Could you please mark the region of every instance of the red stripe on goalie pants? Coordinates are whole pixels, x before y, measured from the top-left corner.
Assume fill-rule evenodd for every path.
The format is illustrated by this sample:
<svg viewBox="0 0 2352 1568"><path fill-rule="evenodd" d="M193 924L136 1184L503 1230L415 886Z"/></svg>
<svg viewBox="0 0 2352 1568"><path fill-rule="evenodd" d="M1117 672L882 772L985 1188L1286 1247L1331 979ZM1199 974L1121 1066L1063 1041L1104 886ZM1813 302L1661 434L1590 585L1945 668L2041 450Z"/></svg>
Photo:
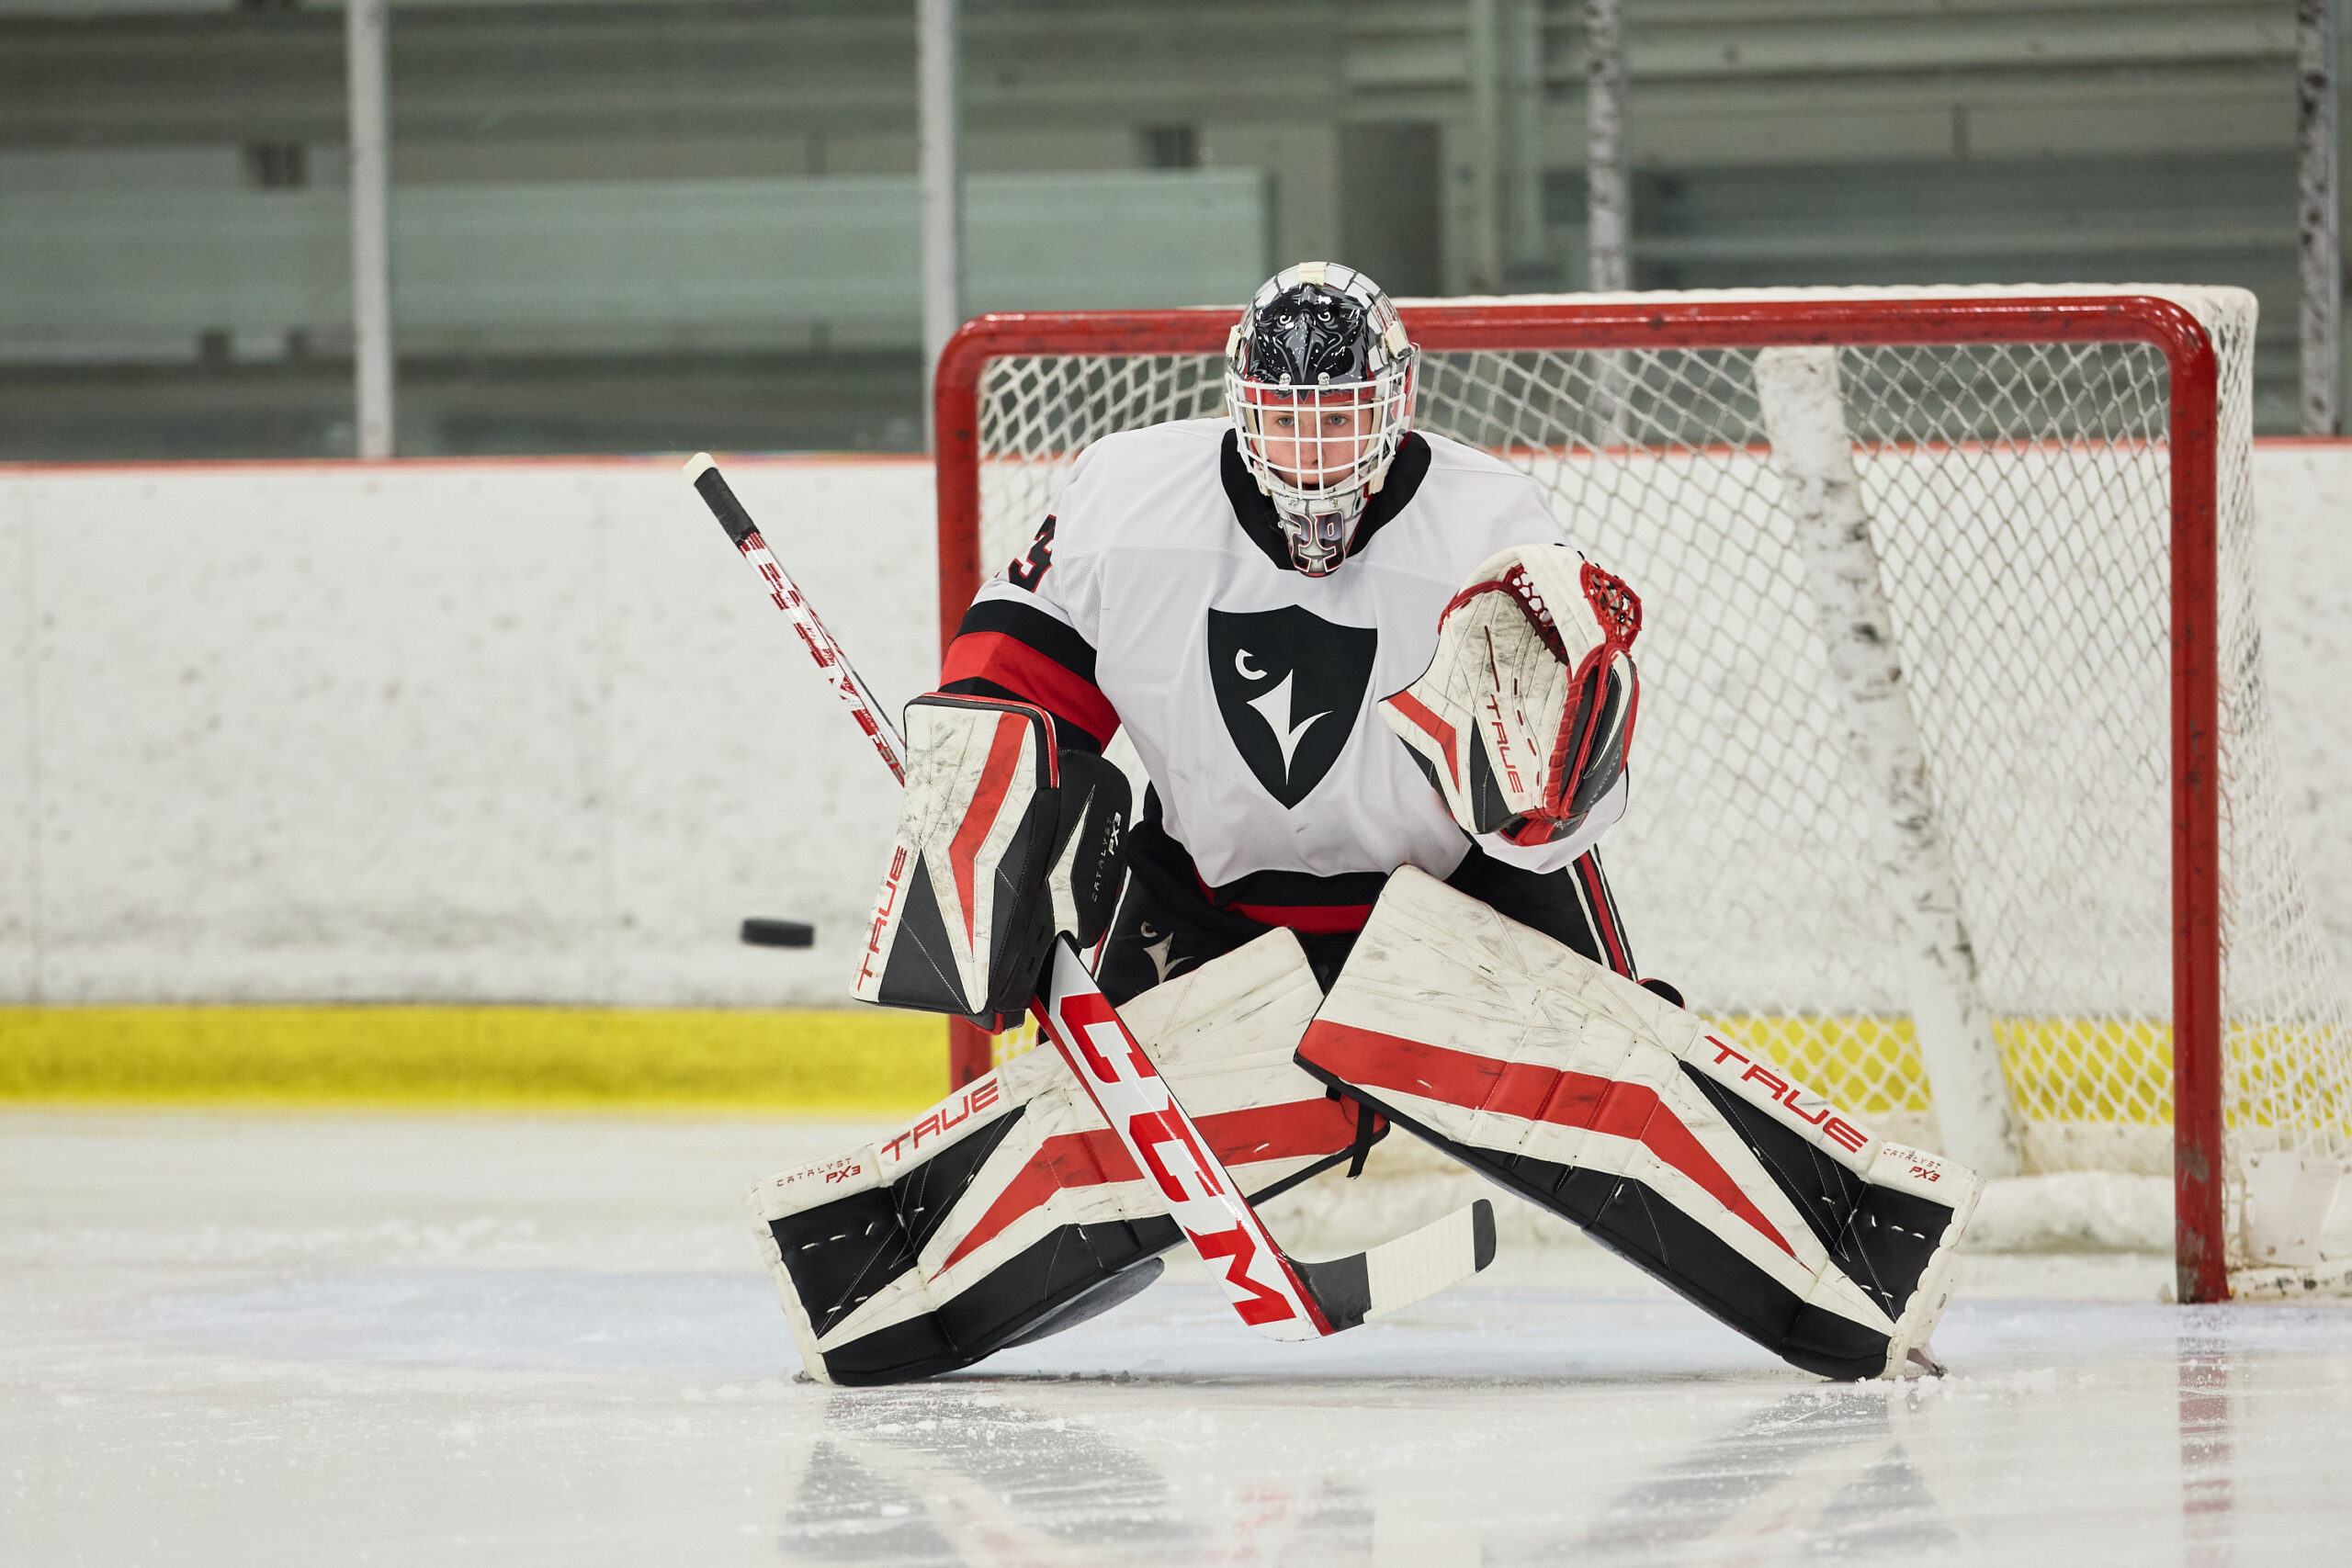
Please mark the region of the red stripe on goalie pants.
<svg viewBox="0 0 2352 1568"><path fill-rule="evenodd" d="M975 942L976 891L975 883L976 857L998 818L1021 758L1022 745L1031 721L1026 716L1008 713L1000 717L975 795L950 845L949 853L968 942Z"/></svg>
<svg viewBox="0 0 2352 1568"><path fill-rule="evenodd" d="M1058 1134L1047 1137L940 1266L943 1272L1049 1199L1056 1190L1140 1180L1142 1175L1114 1131L1101 1127L1083 1134ZM1351 1145L1354 1131L1352 1107L1326 1098L1248 1109L1198 1118L1196 1124L1218 1158L1229 1167L1341 1153Z"/></svg>
<svg viewBox="0 0 2352 1568"><path fill-rule="evenodd" d="M1289 926L1290 931L1306 931L1308 936L1322 936L1334 931L1361 931L1371 918L1370 903L1335 903L1331 905L1290 905L1286 903L1228 903L1222 906L1263 926Z"/></svg>
<svg viewBox="0 0 2352 1568"><path fill-rule="evenodd" d="M940 685L965 679L982 679L1019 694L1087 732L1100 744L1106 745L1120 727L1117 713L1095 683L1024 642L1006 633L973 631L957 636L947 650L940 678Z"/></svg>
<svg viewBox="0 0 2352 1568"><path fill-rule="evenodd" d="M1375 907L1372 904L1269 904L1223 900L1194 871L1193 880L1203 896L1215 908L1241 915L1265 926L1278 926L1310 934L1361 932Z"/></svg>
<svg viewBox="0 0 2352 1568"><path fill-rule="evenodd" d="M1239 914L1264 925L1285 927L1296 931L1316 934L1362 931L1374 908L1370 905L1318 906L1279 906L1236 903L1219 906L1231 912Z"/></svg>
<svg viewBox="0 0 2352 1568"><path fill-rule="evenodd" d="M1358 1087L1403 1092L1475 1111L1589 1131L1638 1142L1790 1256L1794 1249L1652 1088L1633 1083L1480 1056L1326 1020L1311 1023L1298 1055Z"/></svg>

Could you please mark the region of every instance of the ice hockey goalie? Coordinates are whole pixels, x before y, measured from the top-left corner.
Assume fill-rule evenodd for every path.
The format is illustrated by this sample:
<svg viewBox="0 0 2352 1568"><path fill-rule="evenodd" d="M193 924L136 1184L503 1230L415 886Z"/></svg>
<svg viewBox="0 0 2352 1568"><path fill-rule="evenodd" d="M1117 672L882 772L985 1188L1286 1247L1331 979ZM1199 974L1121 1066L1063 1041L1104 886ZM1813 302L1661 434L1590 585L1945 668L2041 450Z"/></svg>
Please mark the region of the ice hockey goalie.
<svg viewBox="0 0 2352 1568"><path fill-rule="evenodd" d="M1101 947L1094 976L1247 1192L1261 1197L1361 1154L1393 1123L1526 1201L1566 1217L1698 1306L1801 1368L1837 1379L1898 1374L1925 1357L1978 1185L1969 1171L1885 1142L1776 1067L1725 1043L1665 987L1640 979L1598 847L1626 809L1642 692L1634 660L1645 611L1634 589L1567 544L1532 479L1488 455L1411 427L1416 349L1392 304L1358 272L1306 263L1267 282L1228 342L1226 416L1125 432L1087 448L1028 549L978 592L945 659L940 689L910 707L908 791L854 983L860 998L1003 1023L1023 1005L1057 931ZM1177 1229L1054 1051L1008 1061L883 1141L765 1182L754 1195L764 1245L809 1374L841 1382L886 1382L960 1367L1105 1309L1147 1284ZM1123 778L1099 754L1124 729L1151 781L1132 823Z"/></svg>

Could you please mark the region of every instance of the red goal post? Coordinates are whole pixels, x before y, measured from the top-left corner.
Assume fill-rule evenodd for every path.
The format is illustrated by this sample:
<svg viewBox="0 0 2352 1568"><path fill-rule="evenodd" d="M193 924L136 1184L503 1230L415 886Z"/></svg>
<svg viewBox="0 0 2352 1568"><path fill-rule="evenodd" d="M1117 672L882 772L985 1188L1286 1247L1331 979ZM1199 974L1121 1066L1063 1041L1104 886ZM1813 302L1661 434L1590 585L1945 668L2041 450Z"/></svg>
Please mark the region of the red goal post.
<svg viewBox="0 0 2352 1568"><path fill-rule="evenodd" d="M2142 293L1838 295L1771 299L1628 297L1407 304L1401 310L1411 338L1429 355L1931 345L2143 344L2160 354L2168 375L2170 754L2172 1156L2179 1295L2207 1303L2229 1296L2223 1182L2222 920L2217 607L2217 444L2221 433L2216 345L2195 314L2174 299ZM989 364L1001 359L1220 355L1236 310L992 314L967 323L947 345L937 369L934 396L941 643L944 649L992 562L981 558L981 387ZM951 1078L959 1085L989 1066L989 1037L958 1023L952 1037Z"/></svg>

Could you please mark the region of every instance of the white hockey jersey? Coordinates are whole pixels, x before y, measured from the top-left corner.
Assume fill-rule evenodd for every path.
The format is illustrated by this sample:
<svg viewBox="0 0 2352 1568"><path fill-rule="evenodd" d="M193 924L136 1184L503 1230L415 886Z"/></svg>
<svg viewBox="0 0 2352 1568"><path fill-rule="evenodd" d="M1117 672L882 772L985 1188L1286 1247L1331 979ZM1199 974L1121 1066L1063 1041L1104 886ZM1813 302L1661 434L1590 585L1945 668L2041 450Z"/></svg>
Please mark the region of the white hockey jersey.
<svg viewBox="0 0 2352 1568"><path fill-rule="evenodd" d="M1166 832L1186 848L1210 894L1266 872L1338 878L1413 865L1442 879L1463 860L1471 842L1375 710L1377 699L1409 685L1432 658L1440 612L1479 564L1506 547L1561 539L1532 480L1493 457L1441 436L1410 435L1368 509L1348 559L1333 575L1312 579L1294 570L1271 504L1247 475L1228 421L1209 418L1113 434L1086 449L1029 551L982 587L952 646L942 678L945 690L1033 701L1056 716L1064 744L1105 744L1123 725L1150 774ZM1487 855L1532 872L1567 866L1624 812L1623 778L1570 840L1531 849L1481 837Z"/></svg>

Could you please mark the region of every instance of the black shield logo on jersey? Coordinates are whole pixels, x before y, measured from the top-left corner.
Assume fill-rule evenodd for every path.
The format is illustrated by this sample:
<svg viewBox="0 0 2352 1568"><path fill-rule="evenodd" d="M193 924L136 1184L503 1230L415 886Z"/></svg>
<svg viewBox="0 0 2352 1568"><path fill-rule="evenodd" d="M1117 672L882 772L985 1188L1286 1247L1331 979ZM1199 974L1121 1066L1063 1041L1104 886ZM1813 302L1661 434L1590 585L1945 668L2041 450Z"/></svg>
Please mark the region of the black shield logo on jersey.
<svg viewBox="0 0 2352 1568"><path fill-rule="evenodd" d="M1295 807L1328 773L1355 728L1369 682L1377 639L1376 629L1332 624L1298 606L1236 615L1211 609L1207 614L1207 639L1214 687L1228 734L1257 779L1286 808Z"/></svg>

